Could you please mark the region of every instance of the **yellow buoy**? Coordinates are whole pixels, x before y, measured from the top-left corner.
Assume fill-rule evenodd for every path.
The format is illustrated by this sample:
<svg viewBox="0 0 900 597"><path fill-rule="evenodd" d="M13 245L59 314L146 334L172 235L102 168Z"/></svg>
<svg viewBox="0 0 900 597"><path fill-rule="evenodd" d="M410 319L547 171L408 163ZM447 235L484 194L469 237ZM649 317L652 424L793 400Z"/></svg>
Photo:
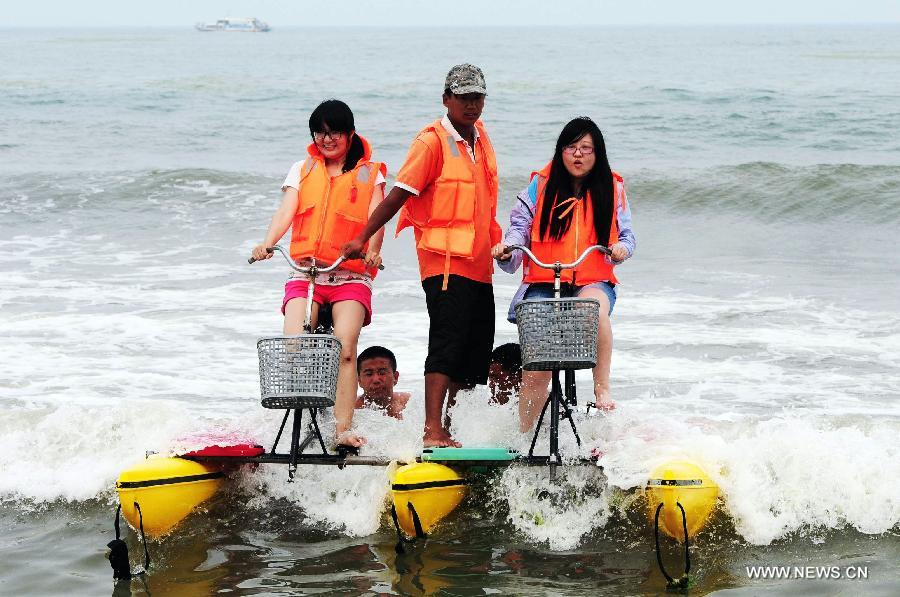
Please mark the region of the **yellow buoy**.
<svg viewBox="0 0 900 597"><path fill-rule="evenodd" d="M416 519L418 519L421 532L426 532L455 509L465 496L466 488L464 479L451 468L437 463L424 462L405 465L396 469L391 476L391 493L399 527L409 536L417 536Z"/></svg>
<svg viewBox="0 0 900 597"><path fill-rule="evenodd" d="M123 515L133 528L139 529L142 521L145 534L151 537L158 537L168 532L189 514L192 510L212 496L220 487L224 475L218 467L179 458L153 456L122 472L116 482L116 488L122 508Z"/></svg>
<svg viewBox="0 0 900 597"><path fill-rule="evenodd" d="M680 542L684 540L684 523L686 519L688 536L692 537L704 526L715 507L718 494L718 487L701 468L690 462L684 461L672 461L656 468L651 474L647 484L647 493L649 505L648 515L653 525L661 503L663 508L659 511L659 528L666 534ZM684 519L681 509L679 503L684 510Z"/></svg>

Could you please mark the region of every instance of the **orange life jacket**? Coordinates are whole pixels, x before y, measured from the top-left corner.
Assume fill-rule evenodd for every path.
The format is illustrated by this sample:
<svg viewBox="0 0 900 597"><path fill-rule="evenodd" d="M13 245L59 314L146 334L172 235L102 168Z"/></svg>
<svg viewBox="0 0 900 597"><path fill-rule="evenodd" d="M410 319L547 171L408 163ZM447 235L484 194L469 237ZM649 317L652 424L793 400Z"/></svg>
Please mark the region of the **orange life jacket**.
<svg viewBox="0 0 900 597"><path fill-rule="evenodd" d="M328 174L323 156L314 143L308 146L309 156L301 167L298 208L293 218L290 251L292 258L296 260L313 257L320 263L327 265L333 262L342 254L340 247L357 236L367 223L370 204L378 173L386 174L386 164L370 161L371 149L365 138L359 137L364 147L364 155L354 168L333 178ZM359 273L365 273L366 269L360 259L342 263L340 268ZM376 270L370 269L369 273L374 277Z"/></svg>
<svg viewBox="0 0 900 597"><path fill-rule="evenodd" d="M532 173L532 178L539 177L534 219L531 232L531 250L540 261L550 264L555 262L568 263L574 262L587 247L598 244L613 246L618 240L617 210L624 204L624 186L622 177L613 170L614 198L609 238L602 243L598 243L594 223L590 192L581 200L571 199L557 202L553 218L572 210L572 219L568 230L557 240L540 238L540 216L545 198L545 190L552 164L548 164L541 171ZM575 269L564 269L561 273L561 282L582 286L601 281L618 282L614 274L614 265L607 261L604 254L594 251ZM524 261L523 278L526 283L540 283L553 282L554 274L552 270L534 266L526 256Z"/></svg>
<svg viewBox="0 0 900 597"><path fill-rule="evenodd" d="M405 228L411 226L415 228L420 259L423 252L441 256L444 261L444 290L451 270L451 257L472 260L475 255L477 186L475 169L483 166L474 163L460 148L459 144L438 120L421 130L419 135L433 130L441 140L442 168L438 178L415 198L407 202L401 210L397 228L397 235ZM493 245L502 239L502 230L496 222L497 196L498 187L496 157L483 123L479 119L475 124L483 152L482 158L487 171L488 196L481 199L491 201L491 218L488 241Z"/></svg>

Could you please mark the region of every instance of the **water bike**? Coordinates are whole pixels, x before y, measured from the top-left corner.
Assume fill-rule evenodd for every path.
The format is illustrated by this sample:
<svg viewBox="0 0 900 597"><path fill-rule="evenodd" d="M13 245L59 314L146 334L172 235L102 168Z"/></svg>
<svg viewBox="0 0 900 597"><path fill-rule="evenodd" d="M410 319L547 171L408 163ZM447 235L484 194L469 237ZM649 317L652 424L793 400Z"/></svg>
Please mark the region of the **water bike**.
<svg viewBox="0 0 900 597"><path fill-rule="evenodd" d="M595 368L597 361L597 335L600 303L596 300L562 296L561 273L563 269L573 269L580 265L594 250L610 256L610 251L606 246L594 245L586 248L574 262L565 264L558 262L549 265L539 260L529 248L521 245L513 245L506 248L506 254L516 250L524 252L533 265L554 271L554 298L522 300L515 309L521 349L523 369L531 371L551 371L551 389L537 422L528 455L532 457L546 412L550 409L548 462L551 480L555 477L556 467L563 464L559 448L559 419L568 419L578 447L582 444L572 414L572 407L577 406L575 370ZM560 379L560 372L564 372L564 386Z"/></svg>
<svg viewBox="0 0 900 597"><path fill-rule="evenodd" d="M219 489L227 471L243 465L280 464L288 466L288 482L293 481L299 465L360 466L388 466L393 503L391 513L402 545L405 536L421 537L457 507L466 494L466 472L518 465L548 467L551 480L555 479L557 466L590 465L602 472L595 459L577 457L564 460L559 448L559 419L568 419L577 444L581 445L571 407L576 405L574 371L596 366L599 305L597 300L561 297L561 270L578 266L593 250L609 254L606 246L591 246L573 263L542 264L526 246L512 246L507 249L524 251L535 265L554 270L554 299L527 299L515 307L525 370L552 371L551 389L536 426L527 455L505 447L461 448L425 448L413 462L399 463L387 458L367 457L354 448L341 445L329 453L318 423L319 412L334 405L341 348L340 340L325 327L311 325L312 299L317 274L335 271L344 260L343 256L327 267L319 267L314 260L306 267L295 262L284 248L277 245L266 250L270 253L279 252L293 269L309 279L303 335L265 337L257 340L262 407L286 411L269 452L257 444L213 446L172 457L154 455L122 472L116 483L120 504L116 516L116 542L120 542L119 510L134 529L152 537L162 537ZM549 448L547 456L534 454L544 419L549 408ZM281 437L292 412L291 438L287 452L277 452ZM304 410L308 415L306 436L302 439Z"/></svg>

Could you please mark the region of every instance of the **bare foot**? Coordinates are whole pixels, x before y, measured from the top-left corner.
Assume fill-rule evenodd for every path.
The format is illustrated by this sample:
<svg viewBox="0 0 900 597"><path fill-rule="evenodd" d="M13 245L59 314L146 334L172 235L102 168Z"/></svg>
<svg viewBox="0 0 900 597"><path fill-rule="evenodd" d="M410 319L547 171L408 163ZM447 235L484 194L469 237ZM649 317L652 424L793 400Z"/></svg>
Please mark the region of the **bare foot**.
<svg viewBox="0 0 900 597"><path fill-rule="evenodd" d="M457 448L462 447L460 443L453 439L451 435L444 429L440 429L435 431L426 430L423 436L423 446L427 448L432 447L452 447Z"/></svg>
<svg viewBox="0 0 900 597"><path fill-rule="evenodd" d="M595 407L599 410L608 412L614 410L616 406L615 402L611 399L608 391L597 394L595 401Z"/></svg>
<svg viewBox="0 0 900 597"><path fill-rule="evenodd" d="M367 441L365 437L357 435L350 431L346 431L335 437L335 443L339 445L346 445L359 448L367 443Z"/></svg>

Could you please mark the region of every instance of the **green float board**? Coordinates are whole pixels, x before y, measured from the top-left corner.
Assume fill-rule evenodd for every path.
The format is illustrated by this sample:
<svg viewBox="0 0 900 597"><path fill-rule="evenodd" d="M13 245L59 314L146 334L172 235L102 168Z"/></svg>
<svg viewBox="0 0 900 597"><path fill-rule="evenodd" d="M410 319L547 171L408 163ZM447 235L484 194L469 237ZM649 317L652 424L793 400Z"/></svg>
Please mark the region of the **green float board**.
<svg viewBox="0 0 900 597"><path fill-rule="evenodd" d="M503 447L481 447L469 448L436 447L423 449L420 460L424 462L433 461L511 461L516 459L520 456L517 451Z"/></svg>

